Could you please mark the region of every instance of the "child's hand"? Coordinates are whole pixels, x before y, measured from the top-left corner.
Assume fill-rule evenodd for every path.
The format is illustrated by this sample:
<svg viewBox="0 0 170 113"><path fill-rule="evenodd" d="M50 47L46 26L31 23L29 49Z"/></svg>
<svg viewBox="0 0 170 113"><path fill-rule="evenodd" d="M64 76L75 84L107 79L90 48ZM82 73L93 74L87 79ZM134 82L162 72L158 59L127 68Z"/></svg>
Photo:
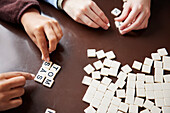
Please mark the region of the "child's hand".
<svg viewBox="0 0 170 113"><path fill-rule="evenodd" d="M23 87L25 84L27 79L28 80L32 80L34 77L34 75L28 73L22 72L7 72L9 73L4 73L0 74L0 111L2 111L17 107L21 105L22 104L22 100L21 97L24 93L25 91Z"/></svg>
<svg viewBox="0 0 170 113"><path fill-rule="evenodd" d="M109 21L103 12L96 4L96 3L91 0L64 0L63 5L63 10L71 17L77 22L84 24L90 27L97 28L101 27L106 30L107 29L108 29L107 23L108 25Z"/></svg>
<svg viewBox="0 0 170 113"><path fill-rule="evenodd" d="M152 1L148 0L126 0L128 1L124 3L124 8L122 13L119 17L115 18L115 21L124 21L122 25L120 27L120 33L123 34L127 33L133 30L137 30L147 28L148 24L148 20L150 16L150 2Z"/></svg>
<svg viewBox="0 0 170 113"><path fill-rule="evenodd" d="M49 55L49 53L53 52L56 48L56 47L60 40L63 35L62 31L57 21L49 18L47 17L41 16L37 10L35 9L30 9L26 11L21 18L21 22L25 29L25 30L34 43L35 43L40 50L42 54L42 60L48 61L50 60ZM48 45L49 43L49 48L48 48L47 44Z"/></svg>

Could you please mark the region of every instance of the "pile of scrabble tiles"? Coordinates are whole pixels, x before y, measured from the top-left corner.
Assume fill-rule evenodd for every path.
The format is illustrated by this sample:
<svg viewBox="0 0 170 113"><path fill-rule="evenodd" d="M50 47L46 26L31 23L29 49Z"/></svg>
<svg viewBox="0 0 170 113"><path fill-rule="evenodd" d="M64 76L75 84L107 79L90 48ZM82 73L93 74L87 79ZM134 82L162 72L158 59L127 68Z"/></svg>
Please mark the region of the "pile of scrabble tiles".
<svg viewBox="0 0 170 113"><path fill-rule="evenodd" d="M51 63L53 62L48 62L44 61L42 65L34 79L35 81L41 83L45 86L51 88L54 82L54 79L56 75L59 71L61 68L62 67L56 64Z"/></svg>
<svg viewBox="0 0 170 113"><path fill-rule="evenodd" d="M121 113L125 112L134 113L170 113L170 74L164 74L164 71L170 71L170 56L168 56L168 52L165 48L157 49L157 52L151 54L151 58L146 57L143 63L136 61L133 62L132 68L127 64L121 67L121 63L115 60L116 57L113 51L106 52L106 53L102 50L96 51L96 49L87 49L87 55L89 58L93 58L97 57L98 60L93 63L94 64L89 64L84 67L84 71L87 73L82 80L82 84L87 85L88 87L82 100L90 105L83 111L86 113ZM131 68L141 71L141 73L133 73ZM116 77L117 81L114 83L110 77ZM153 66L154 73L152 76L150 73Z"/></svg>

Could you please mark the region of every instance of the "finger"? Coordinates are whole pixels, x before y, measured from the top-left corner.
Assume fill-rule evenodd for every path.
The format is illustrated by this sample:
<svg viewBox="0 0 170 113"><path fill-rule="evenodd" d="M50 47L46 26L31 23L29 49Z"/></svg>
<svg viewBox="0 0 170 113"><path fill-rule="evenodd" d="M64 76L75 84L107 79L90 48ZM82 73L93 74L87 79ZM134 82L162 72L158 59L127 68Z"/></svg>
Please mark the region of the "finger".
<svg viewBox="0 0 170 113"><path fill-rule="evenodd" d="M83 22L84 23L90 27L94 28L98 28L100 27L85 15L83 13L80 18Z"/></svg>
<svg viewBox="0 0 170 113"><path fill-rule="evenodd" d="M121 31L120 33L123 34L127 33L131 31L141 25L144 20L145 16L143 11L140 15L139 13L139 15L135 22L128 27Z"/></svg>
<svg viewBox="0 0 170 113"><path fill-rule="evenodd" d="M23 87L25 85L26 81L26 79L22 76L18 76L16 77L15 77L2 81L0 87L0 91L7 91L13 88L19 87Z"/></svg>
<svg viewBox="0 0 170 113"><path fill-rule="evenodd" d="M35 36L37 40L39 48L42 54L42 60L44 60L48 62L50 61L48 48L47 47L47 43L43 29L39 29L36 33L35 31Z"/></svg>
<svg viewBox="0 0 170 113"><path fill-rule="evenodd" d="M140 26L135 29L136 30L147 28L148 24L148 22L149 16L147 15L144 19L144 20Z"/></svg>
<svg viewBox="0 0 170 113"><path fill-rule="evenodd" d="M56 35L57 35L57 37L59 40L60 42L61 37L62 39L63 34L62 30L60 26L57 21L54 21L54 25L53 23L52 26L54 30Z"/></svg>
<svg viewBox="0 0 170 113"><path fill-rule="evenodd" d="M125 7L122 12L122 14L118 17L113 20L117 21L124 21L128 16L131 10L129 5L125 5L124 7ZM126 4L127 4L127 3L126 2Z"/></svg>
<svg viewBox="0 0 170 113"><path fill-rule="evenodd" d="M44 28L45 33L49 42L49 53L53 52L56 48L58 41L56 34L55 34L53 29L51 25L52 24L46 24Z"/></svg>
<svg viewBox="0 0 170 113"><path fill-rule="evenodd" d="M140 9L139 11L137 7L134 7L131 12L130 12L128 16L121 26L120 25L120 30L123 30L125 28L134 21L134 20L138 15L140 11Z"/></svg>
<svg viewBox="0 0 170 113"><path fill-rule="evenodd" d="M20 87L19 88L15 88L10 90L6 92L5 93L5 94L8 98L5 100L10 100L16 98L21 97L25 92L24 88Z"/></svg>
<svg viewBox="0 0 170 113"><path fill-rule="evenodd" d="M90 8L99 16L97 17L100 17L103 21L104 22L107 24L109 23L109 20L108 19L101 9L97 6L95 2L91 2Z"/></svg>
<svg viewBox="0 0 170 113"><path fill-rule="evenodd" d="M98 14L97 16L90 8L87 8L87 11L83 12L92 20L94 21L92 22L94 22L101 27L106 30L108 29L108 27L106 23L102 21L102 20L99 16L98 18Z"/></svg>
<svg viewBox="0 0 170 113"><path fill-rule="evenodd" d="M34 79L35 75L30 73L24 72L9 72L5 73L1 73L0 75L0 79L7 79L19 76L21 76L25 77L26 80L30 80Z"/></svg>
<svg viewBox="0 0 170 113"><path fill-rule="evenodd" d="M10 100L8 104L9 104L8 108L9 106L9 109L18 107L19 106L22 104L22 98L20 96L19 98Z"/></svg>

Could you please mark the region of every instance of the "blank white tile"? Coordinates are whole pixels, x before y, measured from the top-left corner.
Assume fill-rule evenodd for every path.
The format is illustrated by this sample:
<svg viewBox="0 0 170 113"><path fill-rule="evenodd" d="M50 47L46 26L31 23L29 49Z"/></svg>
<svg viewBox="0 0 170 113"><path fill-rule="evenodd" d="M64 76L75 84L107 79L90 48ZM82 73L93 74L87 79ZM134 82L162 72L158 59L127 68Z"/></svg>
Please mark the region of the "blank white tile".
<svg viewBox="0 0 170 113"><path fill-rule="evenodd" d="M134 96L126 96L125 101L126 104L134 104Z"/></svg>
<svg viewBox="0 0 170 113"><path fill-rule="evenodd" d="M148 83L154 83L154 77L151 75L145 75L145 82Z"/></svg>
<svg viewBox="0 0 170 113"><path fill-rule="evenodd" d="M139 89L144 89L144 81L136 81L136 88Z"/></svg>
<svg viewBox="0 0 170 113"><path fill-rule="evenodd" d="M170 83L162 83L162 90L170 90Z"/></svg>
<svg viewBox="0 0 170 113"><path fill-rule="evenodd" d="M101 105L99 105L99 106L96 113L106 113L108 108L108 107Z"/></svg>
<svg viewBox="0 0 170 113"><path fill-rule="evenodd" d="M154 77L154 81L158 83L163 83L163 75L155 75Z"/></svg>
<svg viewBox="0 0 170 113"><path fill-rule="evenodd" d="M110 68L109 71L109 75L112 76L116 77L119 70L117 69L119 68Z"/></svg>
<svg viewBox="0 0 170 113"><path fill-rule="evenodd" d="M107 67L111 67L112 60L111 60L107 58L105 58L103 62L103 65Z"/></svg>
<svg viewBox="0 0 170 113"><path fill-rule="evenodd" d="M155 68L154 73L154 75L164 75L164 72L162 68Z"/></svg>
<svg viewBox="0 0 170 113"><path fill-rule="evenodd" d="M56 64L53 64L50 69L52 71L56 72L56 75L60 70L61 68L62 67Z"/></svg>
<svg viewBox="0 0 170 113"><path fill-rule="evenodd" d="M117 8L115 8L111 11L111 15L112 14L116 16L118 16L121 12L122 11Z"/></svg>
<svg viewBox="0 0 170 113"><path fill-rule="evenodd" d="M164 62L163 65L163 69L167 71L170 71L170 62Z"/></svg>
<svg viewBox="0 0 170 113"><path fill-rule="evenodd" d="M127 88L131 88L134 89L135 87L135 83L137 82L133 81L127 81L127 85L126 86Z"/></svg>
<svg viewBox="0 0 170 113"><path fill-rule="evenodd" d="M96 71L92 72L92 78L95 79L101 79L100 71Z"/></svg>
<svg viewBox="0 0 170 113"><path fill-rule="evenodd" d="M51 60L50 62L48 62L44 61L42 65L42 67L49 69L50 69L50 68L52 64Z"/></svg>
<svg viewBox="0 0 170 113"><path fill-rule="evenodd" d="M163 65L162 61L154 61L154 68L162 68L163 66Z"/></svg>
<svg viewBox="0 0 170 113"><path fill-rule="evenodd" d="M135 97L135 99L134 104L139 106L142 107L143 107L144 99L143 98Z"/></svg>
<svg viewBox="0 0 170 113"><path fill-rule="evenodd" d="M88 64L88 65L84 67L84 71L88 74L90 74L95 70L93 66L90 64Z"/></svg>
<svg viewBox="0 0 170 113"><path fill-rule="evenodd" d="M120 98L114 97L113 98L111 102L112 104L118 107L119 107L120 104L122 100Z"/></svg>
<svg viewBox="0 0 170 113"><path fill-rule="evenodd" d="M87 107L84 111L86 113L96 113L96 110L91 106Z"/></svg>
<svg viewBox="0 0 170 113"><path fill-rule="evenodd" d="M38 73L37 74L34 79L36 82L42 83L46 77L45 75L42 75Z"/></svg>
<svg viewBox="0 0 170 113"><path fill-rule="evenodd" d="M165 75L163 76L165 83L170 83L170 73L169 75Z"/></svg>
<svg viewBox="0 0 170 113"><path fill-rule="evenodd" d="M102 67L104 68L101 68L100 74L106 76L108 76L110 72L110 69L108 68Z"/></svg>
<svg viewBox="0 0 170 113"><path fill-rule="evenodd" d="M164 105L164 99L155 99L155 103L157 107L163 107Z"/></svg>
<svg viewBox="0 0 170 113"><path fill-rule="evenodd" d="M97 90L94 96L94 98L101 100L102 100L102 99L104 96L104 92L98 91Z"/></svg>
<svg viewBox="0 0 170 113"><path fill-rule="evenodd" d="M92 96L92 98L95 94L97 89L94 87L93 86L89 86L86 91L85 95Z"/></svg>
<svg viewBox="0 0 170 113"><path fill-rule="evenodd" d="M103 50L100 50L96 52L97 58L100 59L104 58L105 56L105 54Z"/></svg>
<svg viewBox="0 0 170 113"><path fill-rule="evenodd" d="M135 96L135 89L129 88L127 88L126 91L126 96Z"/></svg>
<svg viewBox="0 0 170 113"><path fill-rule="evenodd" d="M111 91L107 90L106 91L104 95L104 97L111 99L112 99L115 93Z"/></svg>
<svg viewBox="0 0 170 113"><path fill-rule="evenodd" d="M107 86L102 84L100 84L97 89L97 90L103 92L104 94L107 88Z"/></svg>
<svg viewBox="0 0 170 113"><path fill-rule="evenodd" d="M162 110L156 106L153 106L151 110L152 113L161 113Z"/></svg>
<svg viewBox="0 0 170 113"><path fill-rule="evenodd" d="M151 67L153 63L153 60L147 57L146 57L143 64L146 65L150 66Z"/></svg>
<svg viewBox="0 0 170 113"><path fill-rule="evenodd" d="M151 53L151 56L154 61L157 60L161 60L161 56L157 53Z"/></svg>
<svg viewBox="0 0 170 113"><path fill-rule="evenodd" d="M122 71L126 73L128 73L132 71L132 70L128 64L127 64L122 67L121 68Z"/></svg>
<svg viewBox="0 0 170 113"><path fill-rule="evenodd" d="M119 108L118 109L124 112L127 112L128 110L128 104L121 102Z"/></svg>
<svg viewBox="0 0 170 113"><path fill-rule="evenodd" d="M117 90L118 86L113 83L110 83L109 87L108 85L108 90L113 91L111 92L115 92Z"/></svg>
<svg viewBox="0 0 170 113"><path fill-rule="evenodd" d="M105 54L108 59L112 59L116 58L116 57L113 51L109 51L105 53Z"/></svg>
<svg viewBox="0 0 170 113"><path fill-rule="evenodd" d="M93 98L93 96L86 94L83 96L82 102L83 101L90 104Z"/></svg>
<svg viewBox="0 0 170 113"><path fill-rule="evenodd" d="M151 66L145 65L142 66L142 71L141 72L150 74L151 70Z"/></svg>
<svg viewBox="0 0 170 113"><path fill-rule="evenodd" d="M107 86L111 83L112 79L111 79L107 77L103 77L102 81L100 82L103 84Z"/></svg>
<svg viewBox="0 0 170 113"><path fill-rule="evenodd" d="M166 63L170 62L170 56L163 56L163 60L161 61L166 62L168 62Z"/></svg>
<svg viewBox="0 0 170 113"><path fill-rule="evenodd" d="M152 84L144 84L145 90L149 91L153 91L154 89L154 85Z"/></svg>
<svg viewBox="0 0 170 113"><path fill-rule="evenodd" d="M163 93L164 94L160 96L163 96L165 98L170 98L170 90L163 90L162 94Z"/></svg>
<svg viewBox="0 0 170 113"><path fill-rule="evenodd" d="M138 61L134 61L132 67L133 68L137 70L140 70L142 66L142 63Z"/></svg>
<svg viewBox="0 0 170 113"><path fill-rule="evenodd" d="M166 49L165 48L161 48L156 51L158 52L160 56L164 56L168 55L168 53Z"/></svg>
<svg viewBox="0 0 170 113"><path fill-rule="evenodd" d="M100 82L100 81L93 79L90 85L91 86L95 87L96 88L99 86Z"/></svg>
<svg viewBox="0 0 170 113"><path fill-rule="evenodd" d="M162 109L163 113L170 113L170 107L162 107Z"/></svg>
<svg viewBox="0 0 170 113"><path fill-rule="evenodd" d="M54 82L54 80L47 78L46 78L43 83L44 86L51 88Z"/></svg>
<svg viewBox="0 0 170 113"><path fill-rule="evenodd" d="M121 98L125 98L125 90L123 89L118 89L116 92L117 97Z"/></svg>
<svg viewBox="0 0 170 113"><path fill-rule="evenodd" d="M154 92L155 91L150 90L146 90L145 94L146 92L146 99L155 99Z"/></svg>
<svg viewBox="0 0 170 113"><path fill-rule="evenodd" d="M94 108L98 108L100 104L101 100L99 100L95 98L93 98L90 104L90 106L93 106Z"/></svg>
<svg viewBox="0 0 170 113"><path fill-rule="evenodd" d="M139 73L137 73L137 81L145 81L145 74Z"/></svg>
<svg viewBox="0 0 170 113"><path fill-rule="evenodd" d="M111 99L110 99L106 97L104 97L101 102L101 105L107 107L108 108L111 102Z"/></svg>
<svg viewBox="0 0 170 113"><path fill-rule="evenodd" d="M56 111L49 108L47 108L45 112L46 113L56 113Z"/></svg>
<svg viewBox="0 0 170 113"><path fill-rule="evenodd" d="M143 110L139 113L149 113L151 112L147 109Z"/></svg>
<svg viewBox="0 0 170 113"><path fill-rule="evenodd" d="M121 79L117 79L116 83L115 81L115 86L116 84L119 88L123 88L125 86L126 82L125 81Z"/></svg>
<svg viewBox="0 0 170 113"><path fill-rule="evenodd" d="M113 60L111 64L111 67L119 69L119 68L121 64L120 62Z"/></svg>
<svg viewBox="0 0 170 113"><path fill-rule="evenodd" d="M87 49L87 57L96 57L96 49Z"/></svg>
<svg viewBox="0 0 170 113"><path fill-rule="evenodd" d="M166 106L170 107L170 98L164 98L164 102L165 106Z"/></svg>
<svg viewBox="0 0 170 113"><path fill-rule="evenodd" d="M138 113L138 106L136 105L129 105L129 113Z"/></svg>
<svg viewBox="0 0 170 113"><path fill-rule="evenodd" d="M108 112L106 113L117 113L118 108L114 105L112 104L111 104L108 109Z"/></svg>
<svg viewBox="0 0 170 113"><path fill-rule="evenodd" d="M117 113L124 113L122 111L118 111Z"/></svg>
<svg viewBox="0 0 170 113"><path fill-rule="evenodd" d="M148 100L146 100L143 105L144 107L150 110L151 110L151 109L154 105L154 103L152 101Z"/></svg>
<svg viewBox="0 0 170 113"><path fill-rule="evenodd" d="M98 70L102 68L103 68L103 64L101 60L99 60L93 63L93 64L96 70Z"/></svg>
<svg viewBox="0 0 170 113"><path fill-rule="evenodd" d="M82 84L86 85L90 85L92 81L92 78L87 76L84 76L82 82Z"/></svg>
<svg viewBox="0 0 170 113"><path fill-rule="evenodd" d="M118 78L124 80L126 79L128 75L125 73L121 71L120 71L117 77Z"/></svg>
<svg viewBox="0 0 170 113"><path fill-rule="evenodd" d="M136 81L136 74L132 73L128 73L128 81Z"/></svg>
<svg viewBox="0 0 170 113"><path fill-rule="evenodd" d="M145 90L143 89L137 89L136 92L136 96L139 97L145 97L146 95L145 94Z"/></svg>
<svg viewBox="0 0 170 113"><path fill-rule="evenodd" d="M163 90L162 83L154 83L153 85L154 91L158 91Z"/></svg>

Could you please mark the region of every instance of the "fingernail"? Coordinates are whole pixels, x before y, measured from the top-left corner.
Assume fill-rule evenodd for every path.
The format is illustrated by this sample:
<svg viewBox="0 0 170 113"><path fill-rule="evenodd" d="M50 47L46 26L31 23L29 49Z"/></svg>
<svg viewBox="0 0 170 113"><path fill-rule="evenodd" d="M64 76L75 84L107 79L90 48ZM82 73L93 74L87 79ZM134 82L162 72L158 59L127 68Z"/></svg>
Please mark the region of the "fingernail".
<svg viewBox="0 0 170 113"><path fill-rule="evenodd" d="M110 27L110 23L108 23L107 26Z"/></svg>
<svg viewBox="0 0 170 113"><path fill-rule="evenodd" d="M42 54L41 58L43 61L44 58Z"/></svg>
<svg viewBox="0 0 170 113"><path fill-rule="evenodd" d="M50 60L49 56L48 58L45 59L49 62Z"/></svg>
<svg viewBox="0 0 170 113"><path fill-rule="evenodd" d="M36 76L33 74L30 75L34 78Z"/></svg>
<svg viewBox="0 0 170 113"><path fill-rule="evenodd" d="M104 29L107 30L108 28L108 26L104 26Z"/></svg>

